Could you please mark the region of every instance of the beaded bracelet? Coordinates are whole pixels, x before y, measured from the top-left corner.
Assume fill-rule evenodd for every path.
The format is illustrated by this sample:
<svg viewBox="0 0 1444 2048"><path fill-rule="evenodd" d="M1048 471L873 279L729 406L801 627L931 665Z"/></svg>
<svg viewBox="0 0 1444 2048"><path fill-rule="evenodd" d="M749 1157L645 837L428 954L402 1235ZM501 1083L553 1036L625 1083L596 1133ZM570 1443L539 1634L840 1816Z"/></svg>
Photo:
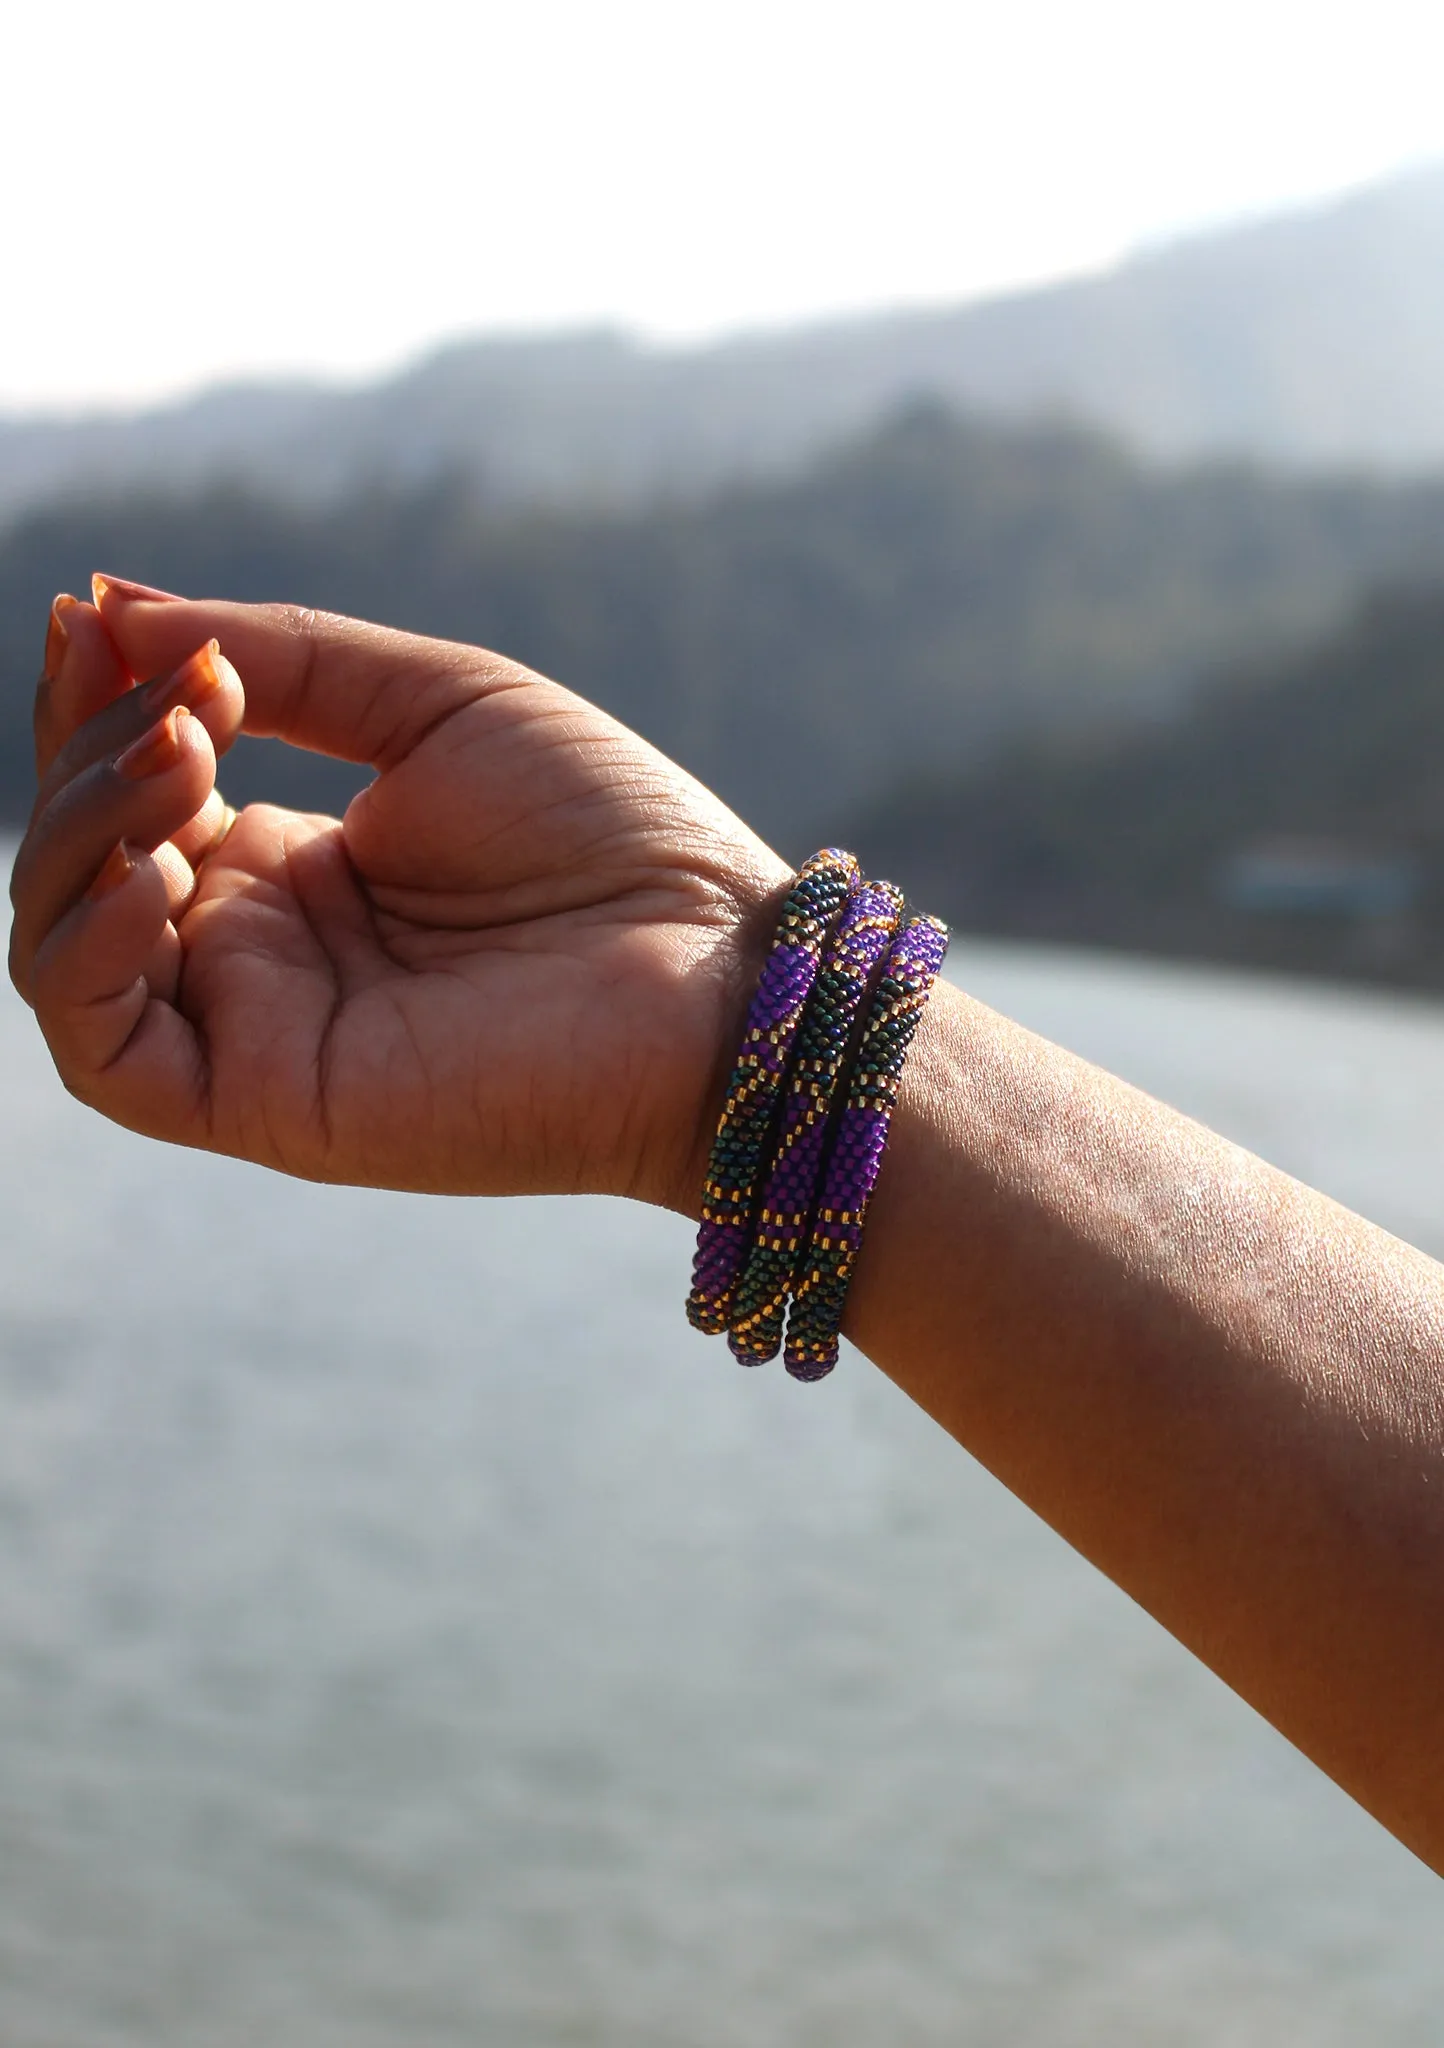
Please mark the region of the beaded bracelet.
<svg viewBox="0 0 1444 2048"><path fill-rule="evenodd" d="M729 1083L708 1164L687 1314L695 1329L718 1335L726 1328L733 1289L747 1259L755 1220L756 1192L802 1014L816 977L827 933L848 898L859 872L854 856L838 849L824 849L803 864L784 901L775 937L747 1016L742 1044Z"/></svg>
<svg viewBox="0 0 1444 2048"><path fill-rule="evenodd" d="M861 1243L868 1203L878 1174L907 1051L948 944L947 928L934 917L909 917L893 940L867 1017L824 1180L812 1237L803 1259L787 1329L785 1360L787 1372L802 1380L820 1379L835 1366L846 1296Z"/></svg>
<svg viewBox="0 0 1444 2048"><path fill-rule="evenodd" d="M799 1254L807 1243L832 1102L852 1031L873 974L896 929L902 909L902 894L887 882L867 882L852 894L831 936L799 1029L776 1152L761 1198L755 1239L732 1299L728 1343L738 1362L753 1366L773 1358L781 1347L784 1319Z"/></svg>

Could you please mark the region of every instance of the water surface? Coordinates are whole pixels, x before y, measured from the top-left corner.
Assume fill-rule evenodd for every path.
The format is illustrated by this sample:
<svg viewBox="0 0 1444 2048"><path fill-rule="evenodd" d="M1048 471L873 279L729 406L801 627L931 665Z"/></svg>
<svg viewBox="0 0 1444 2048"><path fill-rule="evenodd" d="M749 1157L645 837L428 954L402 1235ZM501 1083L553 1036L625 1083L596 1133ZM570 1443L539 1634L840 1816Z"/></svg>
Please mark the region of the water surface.
<svg viewBox="0 0 1444 2048"><path fill-rule="evenodd" d="M977 1467L856 1354L820 1389L739 1371L681 1320L690 1232L677 1220L606 1202L450 1202L313 1188L135 1140L81 1111L56 1084L26 1013L7 993L0 1022L0 2041L20 2048L818 2048L1433 2045L1444 2000L1444 1914L1438 1882ZM960 943L955 971L988 1000L1208 1120L1431 1250L1444 1253L1444 1011L1231 978Z"/></svg>

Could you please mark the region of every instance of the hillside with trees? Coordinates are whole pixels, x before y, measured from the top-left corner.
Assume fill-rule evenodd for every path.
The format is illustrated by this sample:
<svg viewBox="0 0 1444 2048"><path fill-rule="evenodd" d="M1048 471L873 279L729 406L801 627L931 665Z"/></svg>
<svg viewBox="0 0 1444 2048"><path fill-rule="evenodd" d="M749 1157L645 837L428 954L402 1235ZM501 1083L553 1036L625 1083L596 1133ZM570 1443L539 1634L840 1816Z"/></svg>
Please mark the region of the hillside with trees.
<svg viewBox="0 0 1444 2048"><path fill-rule="evenodd" d="M1345 628L1306 653L1219 679L1174 722L1088 750L1023 745L979 774L916 778L876 812L857 837L863 851L969 930L1444 989L1444 586L1379 593L1363 603Z"/></svg>
<svg viewBox="0 0 1444 2048"><path fill-rule="evenodd" d="M641 504L663 494L691 500L729 482L790 474L920 396L992 418L1086 421L1166 460L1239 455L1290 466L1352 465L1415 472L1444 463L1444 168L1435 167L1269 219L1236 223L1137 254L1106 273L961 305L836 320L684 348L661 348L609 331L462 340L390 376L354 387L297 384L223 388L133 416L0 419L0 520L47 503L147 490L194 492L223 480L292 504L336 504L369 485L405 491L454 473L493 507Z"/></svg>
<svg viewBox="0 0 1444 2048"><path fill-rule="evenodd" d="M29 806L28 709L47 602L57 588L85 589L93 567L188 591L294 600L501 648L589 693L702 775L790 851L847 828L923 767L955 777L1020 741L1099 746L1108 734L1177 715L1204 678L1230 665L1297 647L1328 633L1373 584L1444 572L1444 485L1282 481L1240 466L1160 471L1091 435L1055 429L1003 429L916 407L789 482L723 491L704 503L610 514L498 516L460 482L359 494L327 516L232 491L94 504L30 517L0 540L0 805L12 821ZM256 750L226 765L230 792L336 802L354 777Z"/></svg>

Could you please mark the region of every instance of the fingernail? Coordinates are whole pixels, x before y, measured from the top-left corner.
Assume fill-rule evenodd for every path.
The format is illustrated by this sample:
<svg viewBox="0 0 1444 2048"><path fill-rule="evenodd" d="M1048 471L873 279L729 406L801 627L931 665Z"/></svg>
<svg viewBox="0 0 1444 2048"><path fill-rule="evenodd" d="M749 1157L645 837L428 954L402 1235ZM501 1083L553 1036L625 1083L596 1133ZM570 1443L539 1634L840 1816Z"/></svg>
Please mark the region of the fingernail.
<svg viewBox="0 0 1444 2048"><path fill-rule="evenodd" d="M178 763L182 756L179 734L180 722L190 715L183 705L174 708L115 759L115 770L127 779L138 781L164 772Z"/></svg>
<svg viewBox="0 0 1444 2048"><path fill-rule="evenodd" d="M54 599L49 616L45 644L43 670L46 680L53 682L56 678L69 641L68 629L64 623L65 615L76 607L78 600L68 593L61 593Z"/></svg>
<svg viewBox="0 0 1444 2048"><path fill-rule="evenodd" d="M133 871L133 864L122 842L112 849L94 879L87 892L88 899L94 901L104 897L123 885Z"/></svg>
<svg viewBox="0 0 1444 2048"><path fill-rule="evenodd" d="M220 690L224 679L218 664L219 642L213 639L189 657L169 676L151 685L153 710L160 712L182 701L193 711Z"/></svg>
<svg viewBox="0 0 1444 2048"><path fill-rule="evenodd" d="M98 609L108 592L123 601L177 602L184 601L177 594L124 579L96 574L92 578L93 600Z"/></svg>

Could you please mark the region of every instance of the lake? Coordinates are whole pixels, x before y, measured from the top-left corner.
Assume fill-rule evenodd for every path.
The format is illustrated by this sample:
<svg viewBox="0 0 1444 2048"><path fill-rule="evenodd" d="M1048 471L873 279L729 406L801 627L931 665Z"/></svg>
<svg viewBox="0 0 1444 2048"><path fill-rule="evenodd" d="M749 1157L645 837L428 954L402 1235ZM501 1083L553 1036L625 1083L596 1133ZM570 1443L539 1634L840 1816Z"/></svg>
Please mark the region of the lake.
<svg viewBox="0 0 1444 2048"><path fill-rule="evenodd" d="M292 1185L253 1169L156 1147L99 1123L60 1090L25 1010L0 1001L0 1870L0 2041L20 2048L940 2048L1437 2044L1444 1996L1444 1894L1433 1877L995 1483L854 1352L820 1388L738 1370L682 1320L691 1231L680 1221L620 1204L445 1201ZM1208 1121L1435 1253L1444 1253L1444 1011L1422 1004L958 941L952 971L985 999Z"/></svg>

